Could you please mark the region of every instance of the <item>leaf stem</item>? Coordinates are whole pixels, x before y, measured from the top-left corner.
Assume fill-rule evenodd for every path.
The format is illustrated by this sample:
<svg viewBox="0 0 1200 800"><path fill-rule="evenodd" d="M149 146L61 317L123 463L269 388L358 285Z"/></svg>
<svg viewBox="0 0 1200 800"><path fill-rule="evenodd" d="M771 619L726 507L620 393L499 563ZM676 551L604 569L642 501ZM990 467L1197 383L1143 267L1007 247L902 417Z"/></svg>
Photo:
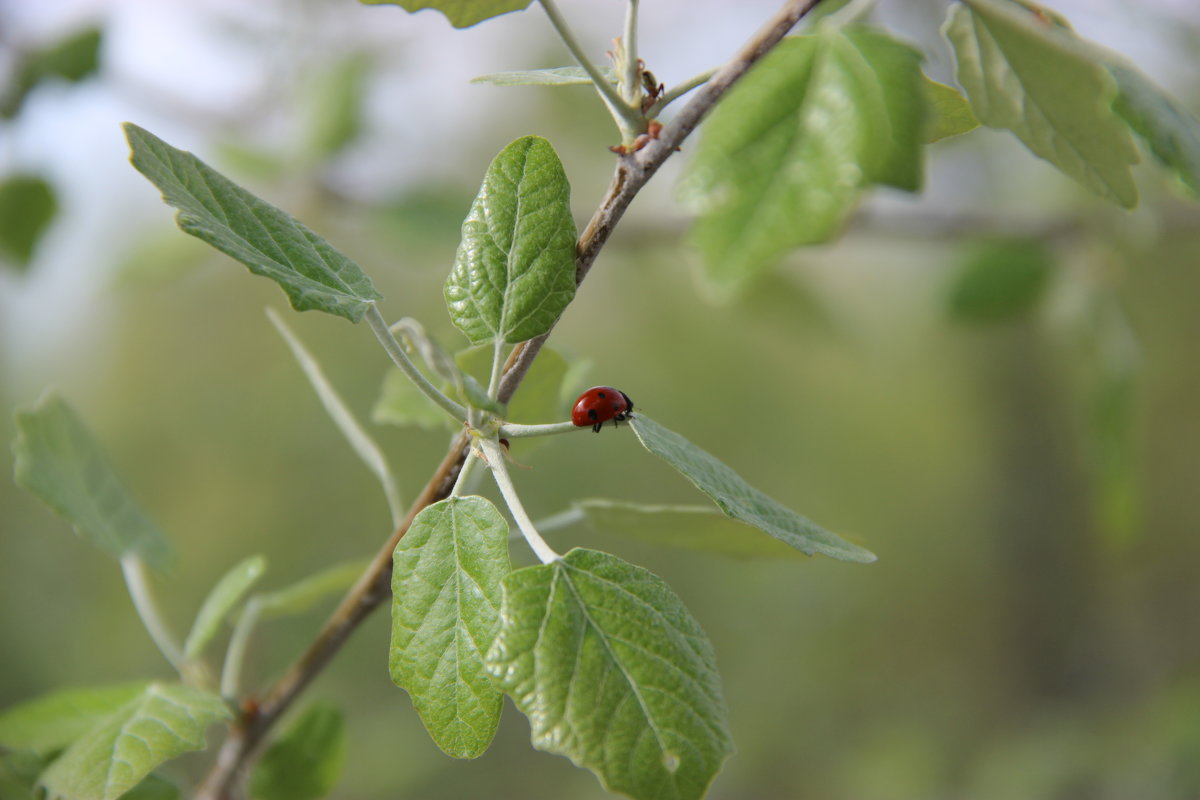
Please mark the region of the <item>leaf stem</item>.
<svg viewBox="0 0 1200 800"><path fill-rule="evenodd" d="M849 0L849 2L841 8L827 15L820 23L835 28L841 28L854 23L861 17L870 12L877 0Z"/></svg>
<svg viewBox="0 0 1200 800"><path fill-rule="evenodd" d="M227 647L220 680L220 694L227 699L237 698L240 690L240 675L250 637L261 613L261 605L258 596L253 596L246 603L233 630Z"/></svg>
<svg viewBox="0 0 1200 800"><path fill-rule="evenodd" d="M682 83L668 89L646 112L646 116L651 119L657 117L666 106L683 95L704 84L718 71L714 68L701 73Z"/></svg>
<svg viewBox="0 0 1200 800"><path fill-rule="evenodd" d="M398 342L380 313L376 304L372 302L369 306L364 318L392 360L428 398L445 410L456 420L462 424L467 418L466 409L434 387L416 367Z"/></svg>
<svg viewBox="0 0 1200 800"><path fill-rule="evenodd" d="M537 530L522 504L509 475L503 454L497 441L481 437L477 443L483 451L493 476L515 522L531 548L542 563L549 563L562 557L546 543Z"/></svg>
<svg viewBox="0 0 1200 800"><path fill-rule="evenodd" d="M133 604L143 624L151 638L168 662L186 678L186 661L179 645L169 631L162 617L149 585L145 564L140 557L131 554L123 556L120 560L122 572Z"/></svg>
<svg viewBox="0 0 1200 800"><path fill-rule="evenodd" d="M587 428L575 426L573 422L568 421L558 423L529 425L512 423L505 423L500 427L499 435L504 438L523 438L553 435L584 430Z"/></svg>
<svg viewBox="0 0 1200 800"><path fill-rule="evenodd" d="M640 112L626 103L611 82L603 77L584 51L555 4L554 0L538 0L556 32L577 62L586 72L604 101L618 126L626 145L635 138L644 121Z"/></svg>
<svg viewBox="0 0 1200 800"><path fill-rule="evenodd" d="M638 0L627 0L627 6L623 44L625 59L625 71L623 79L624 98L627 105L636 108L640 106L642 88L640 84L639 75L637 31L638 17Z"/></svg>
<svg viewBox="0 0 1200 800"><path fill-rule="evenodd" d="M494 342L493 351L493 359L487 392L488 398L494 401L497 395L500 379L502 377L504 358L504 342L502 338L498 337Z"/></svg>
<svg viewBox="0 0 1200 800"><path fill-rule="evenodd" d="M473 477L480 459L474 449L468 455L460 471L457 479L450 493L450 496L461 496L468 491L468 487Z"/></svg>

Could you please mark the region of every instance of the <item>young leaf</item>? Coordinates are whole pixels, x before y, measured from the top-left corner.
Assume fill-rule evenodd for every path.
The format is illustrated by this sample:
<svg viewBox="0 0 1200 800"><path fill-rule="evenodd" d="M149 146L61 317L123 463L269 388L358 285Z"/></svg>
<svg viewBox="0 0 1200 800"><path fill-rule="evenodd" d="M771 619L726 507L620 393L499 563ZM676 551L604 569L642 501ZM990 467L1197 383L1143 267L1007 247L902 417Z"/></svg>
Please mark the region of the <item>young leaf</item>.
<svg viewBox="0 0 1200 800"><path fill-rule="evenodd" d="M231 610L238 605L266 568L265 557L255 556L243 561L231 569L213 588L198 613L184 646L184 657L189 660L196 658L217 633L221 623Z"/></svg>
<svg viewBox="0 0 1200 800"><path fill-rule="evenodd" d="M607 789L643 800L688 800L701 797L733 747L726 724L726 711L711 643L678 598L660 578L611 554L576 548L559 560L513 572L505 579L500 629L486 659L490 672L530 722L534 747L565 756L596 774Z"/></svg>
<svg viewBox="0 0 1200 800"><path fill-rule="evenodd" d="M398 5L411 13L424 9L435 9L444 14L454 28L465 28L487 19L506 13L525 9L533 0L359 0L365 4L373 5L392 4Z"/></svg>
<svg viewBox="0 0 1200 800"><path fill-rule="evenodd" d="M726 515L758 528L785 543L809 555L820 553L837 559L867 563L875 561L877 557L869 551L842 539L752 487L730 468L710 454L638 412L630 421L635 433L645 448L667 462L712 499Z"/></svg>
<svg viewBox="0 0 1200 800"><path fill-rule="evenodd" d="M554 68L525 70L486 74L471 79L471 83L487 83L499 86L535 85L555 86L578 85L589 85L593 82L584 69L577 66ZM609 66L597 65L596 69L610 82L616 82L615 71Z"/></svg>
<svg viewBox="0 0 1200 800"><path fill-rule="evenodd" d="M106 686L60 690L14 706L0 714L0 748L16 750L31 750L43 754L61 750L84 734L101 720L142 693L147 687L146 681Z"/></svg>
<svg viewBox="0 0 1200 800"><path fill-rule="evenodd" d="M1054 261L1052 254L1042 241L1026 239L1009 239L982 244L964 263L953 280L948 305L952 316L964 322L987 322L1013 318L1030 310L1042 295L1053 273Z"/></svg>
<svg viewBox="0 0 1200 800"><path fill-rule="evenodd" d="M1167 95L1140 72L1122 63L1110 63L1107 68L1116 81L1119 93L1113 108L1147 143L1151 151L1161 163L1173 170L1195 195L1200 195L1200 120Z"/></svg>
<svg viewBox="0 0 1200 800"><path fill-rule="evenodd" d="M32 411L17 413L16 418L18 435L14 445L16 483L34 494L73 526L80 536L117 558L136 553L148 563L161 567L169 563L171 550L166 538L119 481L98 444L72 409L57 395L47 394Z"/></svg>
<svg viewBox="0 0 1200 800"><path fill-rule="evenodd" d="M1093 51L1068 30L1008 0L963 0L952 5L943 31L955 50L958 82L964 87L976 116L984 125L1011 130L1034 153L1096 193L1129 208L1137 204L1137 192L1130 169L1139 159L1125 122L1112 110L1117 85Z"/></svg>
<svg viewBox="0 0 1200 800"><path fill-rule="evenodd" d="M509 573L508 524L493 504L483 497L450 497L421 511L395 550L392 583L392 635L389 665L392 680L410 693L415 707L431 737L443 751L454 758L474 758L482 754L492 741L500 719L502 697L488 679L483 660L496 626L501 596L500 582Z"/></svg>
<svg viewBox="0 0 1200 800"><path fill-rule="evenodd" d="M845 32L826 27L815 34L785 39L729 93L708 121L689 175L682 188L684 197L701 214L690 237L701 252L708 278L719 286L732 286L767 265L794 246L825 241L838 231L856 203L861 189L873 181L911 189L919 185L923 106L920 95L919 55L906 45L874 31Z"/></svg>
<svg viewBox="0 0 1200 800"><path fill-rule="evenodd" d="M203 749L205 745L205 731L209 725L230 718L230 711L216 694L187 686L155 683L148 686L142 694L109 716L72 744L43 774L41 782L52 796L106 800L114 800L139 783L158 765L187 751Z"/></svg>
<svg viewBox="0 0 1200 800"><path fill-rule="evenodd" d="M250 795L253 800L317 800L329 794L340 774L345 754L344 726L341 711L330 705L317 705L307 709L285 733L271 745L255 767L250 779Z"/></svg>
<svg viewBox="0 0 1200 800"><path fill-rule="evenodd" d="M526 424L544 423L559 418L562 413L560 390L567 371L567 362L560 353L547 346L542 348L522 383L520 392L516 394L505 412L506 421ZM456 361L463 370L485 382L491 367L492 357L491 347L475 347L456 353Z"/></svg>
<svg viewBox="0 0 1200 800"><path fill-rule="evenodd" d="M738 558L804 559L802 554L778 540L752 533L749 527L730 518L711 506L658 505L642 504L595 498L575 501L572 506L580 511L588 527L597 534L608 537L614 534L657 545L718 554Z"/></svg>
<svg viewBox="0 0 1200 800"><path fill-rule="evenodd" d="M923 76L922 86L926 104L927 113L923 136L924 142L928 144L942 139L964 134L979 127L979 122L972 111L968 102L958 90Z"/></svg>
<svg viewBox="0 0 1200 800"><path fill-rule="evenodd" d="M53 186L39 175L12 175L0 181L0 257L7 256L19 269L27 267L43 234L58 212L57 196Z"/></svg>
<svg viewBox="0 0 1200 800"><path fill-rule="evenodd" d="M529 135L510 144L493 160L462 228L462 239L444 293L451 319L473 344L487 344L499 339L513 344L548 332L575 294L575 225L570 212L570 190L563 167L548 140Z"/></svg>
<svg viewBox="0 0 1200 800"><path fill-rule="evenodd" d="M360 268L303 224L230 181L190 153L175 148L136 125L125 123L124 127L131 149L133 166L161 190L166 203L178 209L177 224L185 232L204 241L248 267L252 272L272 279L282 287L296 311L316 309L358 322L371 302L382 298Z"/></svg>
<svg viewBox="0 0 1200 800"><path fill-rule="evenodd" d="M289 587L269 593L256 596L255 601L262 620L305 613L318 603L330 596L348 589L362 574L366 567L366 563L357 561L336 565L299 581Z"/></svg>

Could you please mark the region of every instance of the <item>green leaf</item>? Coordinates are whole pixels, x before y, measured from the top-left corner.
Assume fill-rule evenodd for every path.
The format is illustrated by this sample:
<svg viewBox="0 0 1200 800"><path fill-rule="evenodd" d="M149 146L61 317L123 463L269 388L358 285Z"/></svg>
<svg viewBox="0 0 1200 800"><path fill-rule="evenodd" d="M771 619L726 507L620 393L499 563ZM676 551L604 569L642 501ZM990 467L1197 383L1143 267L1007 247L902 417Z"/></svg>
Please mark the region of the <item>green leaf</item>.
<svg viewBox="0 0 1200 800"><path fill-rule="evenodd" d="M117 558L135 553L149 563L161 567L170 562L171 550L166 538L119 481L98 444L72 409L57 395L47 394L33 410L16 414L18 434L13 446L16 482L34 494L72 525L80 536Z"/></svg>
<svg viewBox="0 0 1200 800"><path fill-rule="evenodd" d="M16 64L13 77L8 90L0 100L0 118L12 118L18 113L29 93L45 80L57 78L73 83L81 81L95 72L99 66L99 54L103 39L103 31L97 27L88 27L75 32L43 49L31 52Z"/></svg>
<svg viewBox="0 0 1200 800"><path fill-rule="evenodd" d="M135 787L121 796L119 800L177 800L180 796L180 792L177 786L171 782L155 774L151 774Z"/></svg>
<svg viewBox="0 0 1200 800"><path fill-rule="evenodd" d="M281 590L256 596L254 600L263 620L268 619L301 614L311 610L315 605L329 597L347 590L360 577L367 567L366 562L356 561L337 565L315 574Z"/></svg>
<svg viewBox="0 0 1200 800"><path fill-rule="evenodd" d="M272 744L255 767L250 780L250 793L252 800L317 800L330 793L341 771L345 753L345 740L342 714L336 707L329 705L316 705L307 709L286 732Z"/></svg>
<svg viewBox="0 0 1200 800"><path fill-rule="evenodd" d="M521 384L520 390L514 396L505 413L506 421L524 424L537 424L556 420L562 417L561 388L567 374L568 364L561 354L549 347L543 347ZM463 370L485 383L491 368L493 348L487 347L468 348L456 354L456 361Z"/></svg>
<svg viewBox="0 0 1200 800"><path fill-rule="evenodd" d="M990 322L1016 317L1031 310L1043 294L1053 272L1055 258L1043 242L1029 239L1006 239L981 244L963 264L952 281L948 304L951 316L965 322Z"/></svg>
<svg viewBox="0 0 1200 800"><path fill-rule="evenodd" d="M248 267L252 272L272 279L283 288L295 310L321 310L358 323L372 301L382 298L360 268L303 224L225 178L190 153L175 148L136 125L125 123L124 128L132 151L131 164L162 191L164 202L178 209L177 223L183 231L204 241Z"/></svg>
<svg viewBox="0 0 1200 800"><path fill-rule="evenodd" d="M482 75L471 79L471 83L486 83L499 86L537 85L551 86L592 85L592 80L584 69L576 66L512 71ZM611 66L596 65L596 68L608 82L616 83L616 75Z"/></svg>
<svg viewBox="0 0 1200 800"><path fill-rule="evenodd" d="M452 422L445 412L418 389L414 383L399 369L391 368L385 374L380 393L372 410L372 420L378 424L389 424L401 426L413 425L428 430L440 430Z"/></svg>
<svg viewBox="0 0 1200 800"><path fill-rule="evenodd" d="M638 412L629 421L644 447L667 462L712 499L726 515L758 528L788 545L810 555L819 553L843 560L867 563L875 561L877 557L867 550L842 539L774 500L748 484L733 470L710 454Z"/></svg>
<svg viewBox="0 0 1200 800"><path fill-rule="evenodd" d="M979 123L966 99L957 89L924 77L922 83L925 98L927 113L923 136L925 143L932 143L942 139L964 134L979 127Z"/></svg>
<svg viewBox="0 0 1200 800"><path fill-rule="evenodd" d="M155 683L147 687L142 694L108 717L69 747L43 775L41 781L51 795L81 800L114 800L138 784L158 765L185 752L205 748L205 731L209 725L230 718L230 711L216 694L187 686Z"/></svg>
<svg viewBox="0 0 1200 800"><path fill-rule="evenodd" d="M803 554L776 539L751 533L747 526L730 518L711 506L658 505L642 504L595 498L574 501L572 506L580 511L588 527L597 534L606 537L614 534L661 546L700 551L740 558L803 559Z"/></svg>
<svg viewBox="0 0 1200 800"><path fill-rule="evenodd" d="M502 706L502 696L492 685L484 667L484 655L493 638L501 597L501 581L510 571L507 522L491 502L479 496L447 498L421 511L395 550L392 583L392 634L389 667L393 682L410 693L415 707L431 737L444 752L456 758L474 758L484 753L496 733Z"/></svg>
<svg viewBox="0 0 1200 800"><path fill-rule="evenodd" d="M1117 85L1092 48L1068 30L1008 0L965 0L952 6L943 31L955 50L958 81L965 89L975 115L984 125L1011 130L1030 150L1094 192L1130 209L1137 203L1137 193L1130 167L1139 160L1126 123L1112 109Z"/></svg>
<svg viewBox="0 0 1200 800"><path fill-rule="evenodd" d="M358 137L362 128L364 99L373 61L365 52L355 52L322 69L315 75L311 88L311 106L308 139L310 151L317 157L324 159L335 155Z"/></svg>
<svg viewBox="0 0 1200 800"><path fill-rule="evenodd" d="M243 561L231 569L213 588L203 603L185 643L184 650L185 658L189 660L196 658L218 632L221 622L241 601L266 568L266 559L262 556L254 556Z"/></svg>
<svg viewBox="0 0 1200 800"><path fill-rule="evenodd" d="M515 571L505 578L500 630L487 657L488 669L530 722L534 747L564 756L595 773L607 789L643 800L688 800L702 797L732 746L715 658L710 642L680 600L658 576L607 553L576 548L559 560Z"/></svg>
<svg viewBox="0 0 1200 800"><path fill-rule="evenodd" d="M1110 63L1107 68L1117 83L1119 93L1114 106L1117 113L1145 140L1151 151L1159 161L1172 170L1194 194L1200 195L1200 121L1136 69L1121 63Z"/></svg>
<svg viewBox="0 0 1200 800"><path fill-rule="evenodd" d="M38 777L47 765L48 759L30 751L17 750L0 754L0 800L37 800L36 789Z"/></svg>
<svg viewBox="0 0 1200 800"><path fill-rule="evenodd" d="M861 30L848 33L824 27L815 34L785 39L727 95L708 121L689 174L682 186L683 197L700 215L690 237L702 254L706 276L719 287L730 287L768 265L794 246L827 241L840 230L864 187L875 181L913 190L920 184L920 137L923 123L918 52L877 32Z"/></svg>
<svg viewBox="0 0 1200 800"><path fill-rule="evenodd" d="M97 687L63 689L11 707L0 714L0 747L15 750L32 750L42 755L63 749L84 734L101 720L142 693L148 687L145 681Z"/></svg>
<svg viewBox="0 0 1200 800"><path fill-rule="evenodd" d="M502 14L525 9L533 0L359 0L365 4L372 5L393 4L398 5L411 13L424 9L435 9L445 15L453 27L460 28L468 27L482 21Z"/></svg>
<svg viewBox="0 0 1200 800"><path fill-rule="evenodd" d="M529 135L510 143L491 163L462 228L462 239L444 293L451 319L473 344L487 344L499 339L513 344L548 332L575 294L575 227L570 208L570 188L560 160L547 140Z"/></svg>
<svg viewBox="0 0 1200 800"><path fill-rule="evenodd" d="M34 175L12 175L0 182L0 255L11 259L18 268L27 267L43 234L58 213L57 196L53 186L41 177Z"/></svg>

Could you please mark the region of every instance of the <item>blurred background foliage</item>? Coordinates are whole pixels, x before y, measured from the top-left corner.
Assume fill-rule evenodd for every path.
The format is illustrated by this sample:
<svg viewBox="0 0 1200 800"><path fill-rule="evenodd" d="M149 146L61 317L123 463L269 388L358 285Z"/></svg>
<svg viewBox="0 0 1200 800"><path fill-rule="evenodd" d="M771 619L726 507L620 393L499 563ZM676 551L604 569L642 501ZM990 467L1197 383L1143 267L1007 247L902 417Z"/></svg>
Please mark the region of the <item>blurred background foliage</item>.
<svg viewBox="0 0 1200 800"><path fill-rule="evenodd" d="M1200 504L1200 361L1200 209L1158 169L1141 169L1142 206L1131 214L1099 203L1002 134L981 131L931 147L924 195L875 194L836 243L802 251L720 303L695 278L694 257L679 245L687 223L671 196L680 165L673 162L634 205L552 339L559 352L592 365L583 382L618 385L647 413L724 459L756 486L879 554L878 564L732 559L568 529L557 540L608 548L663 575L715 641L738 750L714 784L712 798L930 799L1200 798ZM477 87L473 74L566 63L533 10L454 32L438 16L336 2L146 4L128 0L0 4L0 440L13 439L12 416L52 383L80 410L137 496L177 543L180 566L157 585L168 615L182 632L211 583L240 558L268 555L267 589L372 552L390 528L384 498L329 422L262 309L286 307L279 290L175 230L155 193L129 167L117 123L128 118L185 147L311 225L365 267L385 296L384 315L417 317L445 346L460 347L440 299L462 218L491 155L525 132L550 137L566 163L581 223L608 181L614 133L588 90ZM139 626L113 563L77 543L66 526L8 479L0 481L0 706L67 684L119 682L168 671ZM386 673L387 614L376 613L317 681L303 704L328 701L347 709L345 770L334 796L351 798L604 797L593 776L529 748L527 723L509 708L492 751L468 764L441 756ZM702 497L621 431L515 446L518 486L534 516L551 516L579 497L696 504ZM1125 53L1191 108L1200 108L1200 16L1188 2L1080 2L1054 4L1083 34ZM670 83L723 59L776 3L663 2L644 4L646 60ZM337 319L287 313L289 321L363 420L369 417L388 365L369 334ZM247 684L262 688L301 651L325 611L264 625L249 662ZM446 431L375 427L410 499L445 452ZM936 33L944 3L883 4L879 19L925 47L931 76L949 81L952 61ZM598 56L618 27L619 10L563 3ZM185 785L205 766L201 756L168 765Z"/></svg>

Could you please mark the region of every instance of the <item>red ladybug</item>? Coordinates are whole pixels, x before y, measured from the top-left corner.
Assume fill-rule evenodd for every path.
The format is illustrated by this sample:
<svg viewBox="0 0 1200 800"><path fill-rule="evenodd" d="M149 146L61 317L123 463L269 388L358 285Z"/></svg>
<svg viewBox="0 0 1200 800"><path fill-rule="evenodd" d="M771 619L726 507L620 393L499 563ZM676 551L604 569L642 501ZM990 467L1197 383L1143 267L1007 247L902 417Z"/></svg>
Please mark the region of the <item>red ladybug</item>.
<svg viewBox="0 0 1200 800"><path fill-rule="evenodd" d="M598 433L604 423L611 419L616 427L618 421L624 421L632 416L634 406L633 402L624 392L608 386L596 386L585 391L577 400L572 411L572 423L580 427L592 427L593 431Z"/></svg>

